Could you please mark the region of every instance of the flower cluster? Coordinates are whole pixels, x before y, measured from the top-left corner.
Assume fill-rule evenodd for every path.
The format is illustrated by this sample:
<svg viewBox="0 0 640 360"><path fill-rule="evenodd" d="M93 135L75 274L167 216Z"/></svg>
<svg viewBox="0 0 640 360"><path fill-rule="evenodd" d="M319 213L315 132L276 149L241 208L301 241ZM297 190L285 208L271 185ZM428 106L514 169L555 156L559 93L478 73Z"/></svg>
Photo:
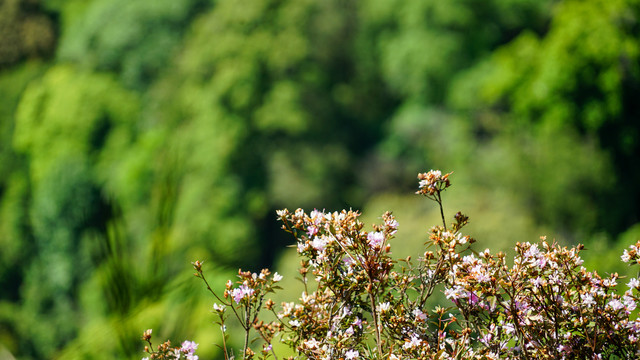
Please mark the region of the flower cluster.
<svg viewBox="0 0 640 360"><path fill-rule="evenodd" d="M277 357L272 345L274 341L285 343L305 359L538 359L571 359L640 358L640 320L636 319L640 279L628 279L626 291L618 290L619 277L615 273L604 277L583 267L579 254L583 246L567 248L542 238L538 243L516 243L514 261L508 262L505 253L477 252L472 247L476 240L462 232L469 218L458 211L450 224L445 223L441 192L451 185L448 174L433 170L419 175L419 193L436 202L442 216L442 224L430 229L425 252L415 260L409 258L396 260L391 257L391 242L398 229L398 222L390 212L383 214L379 223L366 230L357 211L328 212L315 210L307 213L301 209L291 212L285 209L276 212L283 228L294 236L298 254L302 258L299 272L305 288L298 300L277 305L265 296L279 287L275 284L283 278L264 269L259 274L239 271L237 282L229 281L221 297L212 290L204 276L201 262L193 263L196 273L218 301L213 307L224 333L228 314L234 316L244 330L243 359ZM184 356L188 359L197 358L189 342L175 350L166 342L151 356ZM630 264L640 264L639 242L623 252L622 260ZM428 300L436 292L442 292L449 306L430 306ZM266 323L258 318L261 308L270 312L275 320ZM256 354L259 345L249 346L251 331L262 341L262 349ZM226 331L222 346L227 360L233 358L227 349Z"/></svg>
<svg viewBox="0 0 640 360"><path fill-rule="evenodd" d="M183 359L186 360L197 360L200 358L195 353L198 347L197 343L190 341L184 341L181 345L181 347L171 347L170 341L167 341L158 346L156 351L150 350L153 348L151 340L152 329L147 329L144 333L142 339L148 344L143 350L150 355L141 359L144 360L156 359L179 360Z"/></svg>
<svg viewBox="0 0 640 360"><path fill-rule="evenodd" d="M622 261L629 264L640 264L640 256L639 252L640 246L640 239L636 244L629 246L629 250L625 249L621 258Z"/></svg>
<svg viewBox="0 0 640 360"><path fill-rule="evenodd" d="M639 283L637 279L631 279L629 289L621 296L616 291L618 275L613 274L605 278L584 268L579 253L582 247L568 248L549 243L544 239L539 243L517 243L515 249L516 253L513 266L507 267L504 254L491 255L487 249L478 256L468 255L456 262L452 269L451 285L444 291L461 312L468 325L477 335L477 339L484 347L479 353L510 358L536 358L542 355L555 359L605 357L636 358L639 354L640 322L631 319L630 314L636 309L638 298L634 290Z"/></svg>
<svg viewBox="0 0 640 360"><path fill-rule="evenodd" d="M423 173L418 173L419 185L419 190L415 193L430 197L438 194L447 188L451 185L448 178L452 173L448 173L443 176L440 170L430 170L429 172Z"/></svg>
<svg viewBox="0 0 640 360"><path fill-rule="evenodd" d="M277 317L289 325L293 333L285 340L308 358L354 358L368 352L363 345L368 335L375 333L376 339L380 339L382 330L378 318L383 311L378 302L390 282L390 271L393 266L389 242L398 229L398 223L390 212L382 214L383 224L375 225L371 231L364 230L364 224L358 220L360 213L353 211L327 213L315 210L308 214L299 209L292 213L285 209L278 212L278 217L283 223L283 228L296 236L298 253L303 259L300 271L305 288L298 305L283 304L283 309ZM310 274L315 286L308 286Z"/></svg>
<svg viewBox="0 0 640 360"><path fill-rule="evenodd" d="M283 328L280 322L265 323L258 319L262 307L273 312L274 303L269 299L265 300L266 295L281 288L276 284L282 280L282 276L276 272L272 277L270 270L264 269L259 273L244 272L239 269L238 274L239 279L235 284L230 280L226 283L226 287L221 298L209 285L202 270L202 264L196 260L193 264L196 271L195 275L203 280L209 290L220 303L213 303L213 309L219 318L218 323L223 333L225 359L234 358L229 354L226 344L227 336L226 331L227 309L229 309L245 331L244 358L253 358L256 354L249 346L249 334L252 329L257 330L258 335L265 343L262 349L262 357L266 358L268 354L273 353L271 342L275 334L282 332Z"/></svg>

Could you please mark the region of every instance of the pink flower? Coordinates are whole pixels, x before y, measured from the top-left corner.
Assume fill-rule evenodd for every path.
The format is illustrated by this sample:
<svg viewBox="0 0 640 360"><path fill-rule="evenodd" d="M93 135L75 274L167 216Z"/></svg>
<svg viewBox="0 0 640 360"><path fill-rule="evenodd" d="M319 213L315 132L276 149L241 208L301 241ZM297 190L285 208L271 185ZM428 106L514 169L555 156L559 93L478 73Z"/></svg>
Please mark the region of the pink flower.
<svg viewBox="0 0 640 360"><path fill-rule="evenodd" d="M256 290L252 289L245 284L244 284L239 288L237 288L233 290L231 294L234 299L235 303L239 303L245 296L248 297L252 296L255 291Z"/></svg>
<svg viewBox="0 0 640 360"><path fill-rule="evenodd" d="M399 225L398 221L393 218L388 218L390 219L386 219L385 224L390 230L389 234L390 233L392 235L396 233Z"/></svg>
<svg viewBox="0 0 640 360"><path fill-rule="evenodd" d="M474 292L471 292L467 295L469 296L469 300L468 300L470 305L474 305L478 303L480 299L479 298Z"/></svg>
<svg viewBox="0 0 640 360"><path fill-rule="evenodd" d="M316 226L312 225L307 228L307 233L310 237L316 235L318 232L318 228Z"/></svg>
<svg viewBox="0 0 640 360"><path fill-rule="evenodd" d="M356 317L353 322L352 324L358 326L360 328L362 328L362 321L361 319Z"/></svg>
<svg viewBox="0 0 640 360"><path fill-rule="evenodd" d="M608 302L607 307L613 309L611 310L617 311L622 309L626 307L624 305L620 300L616 299L614 299Z"/></svg>
<svg viewBox="0 0 640 360"><path fill-rule="evenodd" d="M182 352L186 354L186 359L189 360L198 360L198 356L196 354L195 356L195 351L198 347L198 344L192 341L184 341L180 350Z"/></svg>
<svg viewBox="0 0 640 360"><path fill-rule="evenodd" d="M368 243L370 247L376 249L381 247L385 240L384 233L380 232L372 232L367 235Z"/></svg>

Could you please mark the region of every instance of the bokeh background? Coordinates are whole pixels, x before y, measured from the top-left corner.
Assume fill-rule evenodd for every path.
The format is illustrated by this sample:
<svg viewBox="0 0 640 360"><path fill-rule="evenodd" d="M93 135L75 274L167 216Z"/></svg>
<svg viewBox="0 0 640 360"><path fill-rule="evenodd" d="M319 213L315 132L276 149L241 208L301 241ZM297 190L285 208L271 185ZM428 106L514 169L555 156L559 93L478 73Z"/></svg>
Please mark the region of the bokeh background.
<svg viewBox="0 0 640 360"><path fill-rule="evenodd" d="M365 221L377 221L384 210L393 210L401 224L393 254L420 254L427 228L439 220L434 205L414 195L417 173L434 168L452 172L453 187L444 194L448 217L460 209L472 217L468 231L478 239L478 248L507 249L517 241L536 241L541 234L565 244L586 243L586 265L601 272L629 272L619 261L621 250L640 238L640 0L320 0L1 0L0 5L0 359L141 359L143 330L154 327L154 339L196 340L202 359L219 358L219 330L210 311L213 300L192 274L190 261L204 260L211 283L221 285L240 268L254 270L270 267L288 275L297 261L287 246L293 240L276 224L276 208L363 209ZM284 294L294 299L300 294L285 285Z"/></svg>

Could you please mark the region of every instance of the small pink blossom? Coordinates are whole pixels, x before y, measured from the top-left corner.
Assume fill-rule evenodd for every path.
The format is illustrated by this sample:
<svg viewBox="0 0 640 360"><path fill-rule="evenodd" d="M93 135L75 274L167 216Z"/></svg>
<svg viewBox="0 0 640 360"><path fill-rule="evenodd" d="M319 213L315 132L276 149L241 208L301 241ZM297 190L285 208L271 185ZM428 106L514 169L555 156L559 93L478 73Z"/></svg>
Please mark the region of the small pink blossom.
<svg viewBox="0 0 640 360"><path fill-rule="evenodd" d="M359 318L355 318L352 324L359 327L360 328L362 328L362 320Z"/></svg>
<svg viewBox="0 0 640 360"><path fill-rule="evenodd" d="M196 354L195 356L195 351L198 347L198 344L192 341L184 341L182 344L180 351L186 355L186 359L189 360L198 360L198 356Z"/></svg>
<svg viewBox="0 0 640 360"><path fill-rule="evenodd" d="M307 233L309 237L316 235L318 232L318 228L314 225L312 225L307 228Z"/></svg>
<svg viewBox="0 0 640 360"><path fill-rule="evenodd" d="M369 246L374 249L377 249L381 247L385 240L384 233L380 232L370 232L367 236Z"/></svg>
<svg viewBox="0 0 640 360"><path fill-rule="evenodd" d="M249 297L252 296L255 291L255 290L249 287L245 284L244 284L239 288L237 288L233 290L231 294L235 302L238 303L245 297Z"/></svg>
<svg viewBox="0 0 640 360"><path fill-rule="evenodd" d="M390 229L390 234L393 235L396 233L399 225L398 221L394 218L391 217L385 221L385 225Z"/></svg>

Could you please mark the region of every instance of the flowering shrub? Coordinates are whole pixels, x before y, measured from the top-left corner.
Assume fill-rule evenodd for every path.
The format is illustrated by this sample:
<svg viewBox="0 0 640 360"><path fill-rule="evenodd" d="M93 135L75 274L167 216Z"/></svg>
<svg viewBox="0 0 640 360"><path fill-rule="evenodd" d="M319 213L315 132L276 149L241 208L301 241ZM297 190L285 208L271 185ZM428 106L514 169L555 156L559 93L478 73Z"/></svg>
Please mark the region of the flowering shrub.
<svg viewBox="0 0 640 360"><path fill-rule="evenodd" d="M198 360L199 357L194 353L199 345L191 341L183 341L181 348L172 348L170 341L166 341L157 347L157 351L153 352L151 351L152 347L151 339L152 329L147 329L143 335L143 340L149 344L145 346L145 352L150 354L150 357L144 357L143 360L156 359L173 359Z"/></svg>
<svg viewBox="0 0 640 360"><path fill-rule="evenodd" d="M357 211L325 212L315 210L307 214L301 209L291 212L285 209L277 212L284 229L295 237L301 262L300 273L305 289L298 302L285 302L278 306L265 296L277 289L281 276L263 269L259 274L239 271L239 280L227 282L225 293L217 294L206 281L200 261L193 263L196 273L217 300L213 307L224 333L222 348L226 359L236 357L228 348L225 327L229 316L235 318L244 329L244 346L240 355L244 359L278 357L271 344L275 341L286 343L298 353L297 358L320 359L536 359L540 358L567 359L636 358L640 356L640 321L635 317L640 281L634 277L627 282L628 289L621 295L617 289L619 279L617 273L603 277L584 268L579 253L583 246L568 248L542 238L538 243L516 243L513 265L508 264L504 253L476 252L470 246L476 241L462 232L469 218L458 211L450 225L446 223L442 203L442 193L451 185L448 174L433 170L419 175L418 193L439 204L442 225L431 227L425 252L415 261L410 258L396 260L391 257L391 242L399 224L390 212L382 214L382 222L366 231ZM145 349L152 359L196 359L194 343L186 342L172 350L168 342L151 351L151 330L142 337L150 344ZM451 301L449 307L427 308L427 301L437 288ZM640 264L640 241L622 254L622 260L630 264ZM252 331L263 343L258 355L249 345ZM273 313L274 321L260 321L261 309Z"/></svg>

